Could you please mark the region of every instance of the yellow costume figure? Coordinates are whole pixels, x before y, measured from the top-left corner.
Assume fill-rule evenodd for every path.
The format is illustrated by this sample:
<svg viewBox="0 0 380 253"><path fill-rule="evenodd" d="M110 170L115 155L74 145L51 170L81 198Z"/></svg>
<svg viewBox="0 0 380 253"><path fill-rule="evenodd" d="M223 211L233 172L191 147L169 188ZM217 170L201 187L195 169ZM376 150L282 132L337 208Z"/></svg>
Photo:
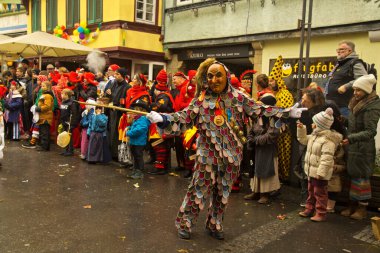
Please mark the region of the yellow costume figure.
<svg viewBox="0 0 380 253"><path fill-rule="evenodd" d="M277 101L276 106L285 108L293 106L294 100L292 95L288 90L282 77L282 72L283 60L281 54L276 60L275 64L270 73L269 78L271 80L276 80L276 85L274 90L272 86ZM279 176L282 181L288 179L291 163L291 135L289 129L287 125L283 125L282 132L279 137L278 142L278 152L279 172Z"/></svg>

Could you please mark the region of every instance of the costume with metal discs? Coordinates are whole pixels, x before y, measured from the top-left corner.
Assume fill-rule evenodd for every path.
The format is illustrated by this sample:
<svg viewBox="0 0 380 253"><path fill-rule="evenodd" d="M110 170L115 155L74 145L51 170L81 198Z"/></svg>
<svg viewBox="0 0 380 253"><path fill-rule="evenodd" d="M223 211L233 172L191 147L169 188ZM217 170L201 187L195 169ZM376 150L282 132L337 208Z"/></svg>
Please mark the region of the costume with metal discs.
<svg viewBox="0 0 380 253"><path fill-rule="evenodd" d="M211 65L200 67L197 74L198 85L196 94L188 108L183 111L164 116L164 122L158 125L164 128L163 132L167 134L179 134L194 126L198 128L199 135L196 142L197 150L193 177L176 219L176 227L181 231L191 231L191 227L195 222L200 210L204 208L207 197L211 194L210 204L206 223L206 227L210 232L222 231L222 220L231 190L232 184L239 174L239 166L241 162L243 145L247 141L242 130L246 117L255 117L263 113L268 116L275 115L280 116L284 113L288 116L289 109L269 108L263 111L264 106L258 105L250 98L230 85L230 79L228 70L224 65L213 60ZM225 89L219 93L213 92L210 87L198 87L205 82L205 71L216 64L224 67L227 77ZM198 89L203 89L199 95ZM217 74L212 78L219 78Z"/></svg>

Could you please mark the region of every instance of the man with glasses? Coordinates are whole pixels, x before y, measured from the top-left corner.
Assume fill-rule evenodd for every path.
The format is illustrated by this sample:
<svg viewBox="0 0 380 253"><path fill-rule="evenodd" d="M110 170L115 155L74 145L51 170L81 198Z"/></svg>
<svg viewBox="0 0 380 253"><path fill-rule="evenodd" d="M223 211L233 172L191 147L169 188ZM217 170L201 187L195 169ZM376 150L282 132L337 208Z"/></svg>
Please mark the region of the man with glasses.
<svg viewBox="0 0 380 253"><path fill-rule="evenodd" d="M326 85L325 89L326 99L331 100L335 102L339 108L342 115L347 118L349 113L348 104L353 94L352 86L355 80L360 77L368 74L364 67L362 63L358 62L352 66L353 61L359 58L355 51L355 44L350 41L342 41L338 44L338 48L336 49L338 62L337 63L332 71L329 75L329 79Z"/></svg>

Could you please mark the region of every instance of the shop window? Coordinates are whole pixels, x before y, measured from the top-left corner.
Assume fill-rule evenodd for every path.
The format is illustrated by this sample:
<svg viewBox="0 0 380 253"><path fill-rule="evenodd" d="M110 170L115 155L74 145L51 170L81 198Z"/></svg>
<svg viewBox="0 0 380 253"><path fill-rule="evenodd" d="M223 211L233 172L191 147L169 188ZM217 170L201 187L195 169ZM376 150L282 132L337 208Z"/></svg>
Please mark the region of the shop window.
<svg viewBox="0 0 380 253"><path fill-rule="evenodd" d="M52 31L57 25L57 0L47 0L46 3L46 19L47 17L46 24L46 31Z"/></svg>
<svg viewBox="0 0 380 253"><path fill-rule="evenodd" d="M156 3L155 0L136 0L136 14L135 18L137 22L140 22L154 24L155 22Z"/></svg>
<svg viewBox="0 0 380 253"><path fill-rule="evenodd" d="M36 0L32 1L32 32L37 31L41 31L41 0Z"/></svg>
<svg viewBox="0 0 380 253"><path fill-rule="evenodd" d="M80 1L76 0L67 0L66 3L66 27L69 28L70 28L74 27L75 23L79 23L80 21Z"/></svg>
<svg viewBox="0 0 380 253"><path fill-rule="evenodd" d="M185 5L193 3L193 0L176 0L176 5L179 6Z"/></svg>
<svg viewBox="0 0 380 253"><path fill-rule="evenodd" d="M87 0L87 22L88 24L92 24L102 22L103 6L103 0Z"/></svg>
<svg viewBox="0 0 380 253"><path fill-rule="evenodd" d="M149 64L146 64L136 63L134 68L134 72L135 74L137 73L141 73L147 76L148 76L149 72Z"/></svg>

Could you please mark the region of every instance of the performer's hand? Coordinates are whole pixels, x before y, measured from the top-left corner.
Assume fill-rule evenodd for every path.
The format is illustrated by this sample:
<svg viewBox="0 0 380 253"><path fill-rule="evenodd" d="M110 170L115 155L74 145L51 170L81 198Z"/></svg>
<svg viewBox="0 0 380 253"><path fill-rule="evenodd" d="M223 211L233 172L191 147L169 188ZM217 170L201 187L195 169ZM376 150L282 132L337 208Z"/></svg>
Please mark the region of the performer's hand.
<svg viewBox="0 0 380 253"><path fill-rule="evenodd" d="M303 111L309 110L306 108L298 108L299 104L298 101L296 104L291 107L290 114L289 113L290 118L300 118Z"/></svg>
<svg viewBox="0 0 380 253"><path fill-rule="evenodd" d="M345 85L343 85L338 88L338 93L343 94L345 93L347 89L346 89Z"/></svg>
<svg viewBox="0 0 380 253"><path fill-rule="evenodd" d="M154 111L152 111L146 115L147 119L152 123L156 123L163 122L163 117L158 113Z"/></svg>

